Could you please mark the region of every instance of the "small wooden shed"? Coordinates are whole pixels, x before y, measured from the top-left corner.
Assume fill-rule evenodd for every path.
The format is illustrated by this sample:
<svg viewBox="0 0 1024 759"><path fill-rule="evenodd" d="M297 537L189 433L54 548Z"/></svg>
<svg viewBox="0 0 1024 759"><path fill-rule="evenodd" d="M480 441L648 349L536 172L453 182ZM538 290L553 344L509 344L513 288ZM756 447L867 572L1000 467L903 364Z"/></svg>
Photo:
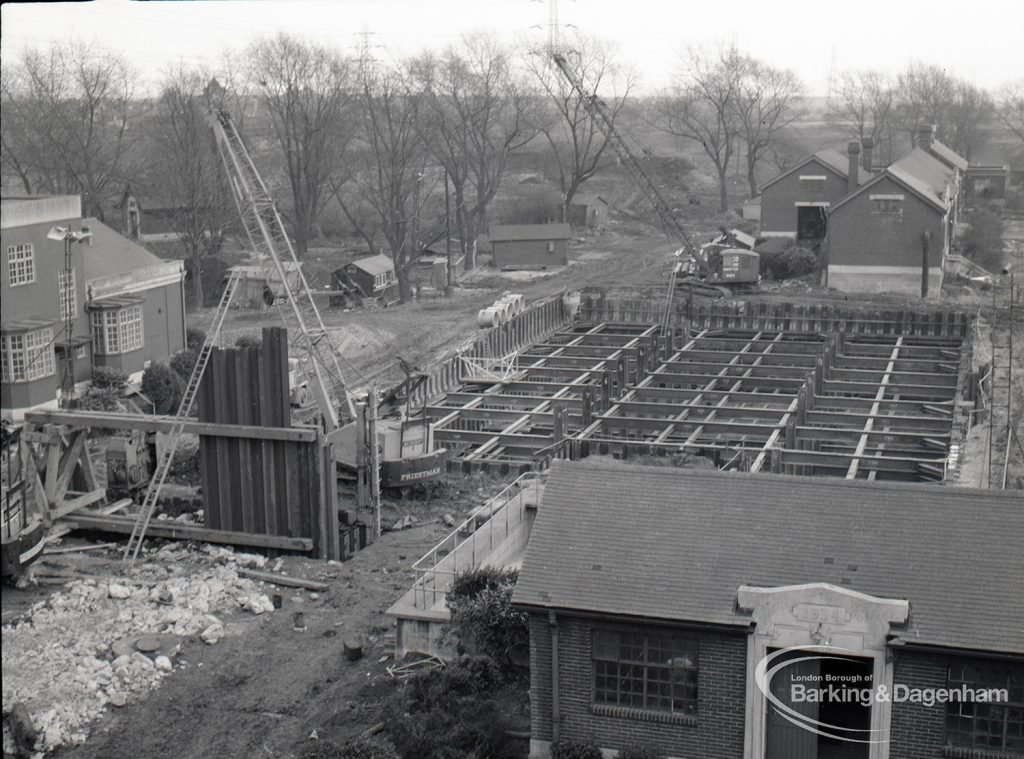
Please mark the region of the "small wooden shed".
<svg viewBox="0 0 1024 759"><path fill-rule="evenodd" d="M572 227L585 227L593 229L603 228L607 223L609 204L602 196L591 193L576 193L567 208L567 220Z"/></svg>
<svg viewBox="0 0 1024 759"><path fill-rule="evenodd" d="M352 261L334 272L332 278L333 289L345 292L354 291L364 298L382 299L386 304L398 299L398 287L393 260L388 256L379 254ZM332 305L341 305L345 298L340 298L337 304L332 296Z"/></svg>
<svg viewBox="0 0 1024 759"><path fill-rule="evenodd" d="M489 236L491 242L494 266L501 269L532 268L541 269L556 266L565 266L568 262L568 242L571 232L569 224L558 223L550 224L494 225Z"/></svg>
<svg viewBox="0 0 1024 759"><path fill-rule="evenodd" d="M239 275L240 281L232 302L236 308L260 308L273 304L275 298L286 297L287 291L275 267L271 267L269 279L260 265L239 265L230 268L226 277L233 273ZM282 261L289 287L294 292L299 285L300 275L300 264L288 261Z"/></svg>

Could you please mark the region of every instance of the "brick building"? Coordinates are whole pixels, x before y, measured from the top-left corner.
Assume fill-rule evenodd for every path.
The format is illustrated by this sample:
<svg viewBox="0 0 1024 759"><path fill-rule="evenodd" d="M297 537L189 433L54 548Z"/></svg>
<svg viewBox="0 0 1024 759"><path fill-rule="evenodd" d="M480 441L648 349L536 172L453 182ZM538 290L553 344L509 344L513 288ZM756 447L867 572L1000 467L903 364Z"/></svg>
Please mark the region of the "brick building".
<svg viewBox="0 0 1024 759"><path fill-rule="evenodd" d="M590 462L556 463L545 489L513 599L530 616L531 756L547 756L552 740L592 738L610 752L640 741L654 743L670 757L693 759L939 759L943 757L1000 758L1024 756L1024 572L1020 543L1024 522L1018 496L998 491L652 467ZM964 688L1005 691L1005 700L926 704L908 699L912 688ZM871 688L867 702L799 699L795 686L820 687L827 682L854 682Z"/></svg>
<svg viewBox="0 0 1024 759"><path fill-rule="evenodd" d="M2 388L0 406L4 417L19 420L27 409L56 406L64 372L65 314L70 308L73 326L70 344L74 354L75 384L88 381L94 366L113 366L138 378L149 360L163 360L185 346L182 262L163 261L94 218L82 218L79 196L4 197L0 206L0 247L3 257L0 267ZM91 233L87 241L71 244L71 296L66 295L64 240L47 237L54 226Z"/></svg>
<svg viewBox="0 0 1024 759"><path fill-rule="evenodd" d="M954 228L959 219L962 170L938 157L935 152L919 141L919 146L830 207L828 214L828 284L835 289L858 292L898 292L910 295L921 295L925 255L927 263L928 296L938 297L943 279L943 264L952 244Z"/></svg>
<svg viewBox="0 0 1024 759"><path fill-rule="evenodd" d="M869 179L872 159L871 140L865 140L863 152L859 143L849 143L847 157L836 150L828 149L817 152L792 168L769 181L761 188L760 237L787 237L808 243L812 246L819 244L826 234L826 214L830 206Z"/></svg>

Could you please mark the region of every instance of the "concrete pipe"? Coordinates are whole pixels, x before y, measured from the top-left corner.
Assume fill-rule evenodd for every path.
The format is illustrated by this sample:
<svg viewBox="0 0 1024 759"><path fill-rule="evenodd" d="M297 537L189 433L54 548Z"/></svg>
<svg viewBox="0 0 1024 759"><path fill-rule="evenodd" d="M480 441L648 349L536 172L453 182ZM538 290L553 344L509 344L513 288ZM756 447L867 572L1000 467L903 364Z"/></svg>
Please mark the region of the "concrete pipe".
<svg viewBox="0 0 1024 759"><path fill-rule="evenodd" d="M512 317L513 313L511 304L506 302L507 303L497 303L491 308L494 308L498 315L500 324L504 324Z"/></svg>
<svg viewBox="0 0 1024 759"><path fill-rule="evenodd" d="M492 307L487 307L489 308L482 309L478 312L477 323L480 328L485 329L498 326L500 322L500 317L496 309Z"/></svg>

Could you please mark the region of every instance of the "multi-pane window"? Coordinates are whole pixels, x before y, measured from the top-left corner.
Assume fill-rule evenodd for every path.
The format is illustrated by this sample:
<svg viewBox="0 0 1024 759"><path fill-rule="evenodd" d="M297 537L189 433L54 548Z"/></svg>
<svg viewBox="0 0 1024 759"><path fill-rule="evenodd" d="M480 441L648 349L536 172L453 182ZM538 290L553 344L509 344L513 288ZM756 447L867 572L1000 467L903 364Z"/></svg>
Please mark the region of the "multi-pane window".
<svg viewBox="0 0 1024 759"><path fill-rule="evenodd" d="M666 632L652 631L627 632L623 631L595 629L593 635L594 705L614 706L684 715L696 715L698 688L698 646L695 640Z"/></svg>
<svg viewBox="0 0 1024 759"><path fill-rule="evenodd" d="M129 352L142 348L144 343L143 330L142 309L139 304L118 309L93 312L91 317L94 351L99 354L109 355Z"/></svg>
<svg viewBox="0 0 1024 759"><path fill-rule="evenodd" d="M19 334L3 335L2 343L3 380L9 382L20 382L37 380L55 374L56 370L56 363L53 345L53 331L51 327L41 330Z"/></svg>
<svg viewBox="0 0 1024 759"><path fill-rule="evenodd" d="M26 243L7 247L10 286L14 287L35 282L34 253L33 243Z"/></svg>
<svg viewBox="0 0 1024 759"><path fill-rule="evenodd" d="M973 691L984 690L1005 691L1006 699L953 701L947 703L946 728L946 742L950 747L968 748L989 752L1005 752L1009 755L1020 756L1024 751L1024 665L967 660L961 660L948 667L948 688L959 690L965 687Z"/></svg>
<svg viewBox="0 0 1024 759"><path fill-rule="evenodd" d="M74 316L77 310L77 301L75 272L73 269L69 270L61 269L58 273L58 282L61 316L62 321L66 320L69 315Z"/></svg>
<svg viewBox="0 0 1024 759"><path fill-rule="evenodd" d="M872 204L872 214L881 215L902 215L902 205L905 198L903 194L895 194L891 195L870 195L869 198Z"/></svg>

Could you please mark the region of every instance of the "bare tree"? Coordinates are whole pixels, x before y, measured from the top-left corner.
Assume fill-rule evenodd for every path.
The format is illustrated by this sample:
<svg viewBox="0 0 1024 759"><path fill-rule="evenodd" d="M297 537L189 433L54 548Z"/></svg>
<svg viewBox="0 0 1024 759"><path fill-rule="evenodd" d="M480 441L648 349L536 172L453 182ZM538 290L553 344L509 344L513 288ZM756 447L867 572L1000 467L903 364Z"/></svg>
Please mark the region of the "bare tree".
<svg viewBox="0 0 1024 759"><path fill-rule="evenodd" d="M352 133L354 120L350 110L353 80L350 62L325 47L303 42L283 33L275 37L257 42L248 52L250 76L260 86L261 100L269 111L276 140L282 152L292 203L286 217L290 217L297 253L302 256L308 248L315 222L330 195L330 184L342 169L344 152Z"/></svg>
<svg viewBox="0 0 1024 759"><path fill-rule="evenodd" d="M606 152L609 140L594 124L586 108L589 97L601 97L614 125L629 93L635 85L635 74L631 69L625 70L616 63L617 50L614 45L594 38L576 36L566 44L565 59L577 77L589 90L585 93L577 92L558 70L547 54L527 57L527 66L554 104L554 110L537 111L533 126L543 137L550 149L556 166L564 207L569 205L580 186L613 160Z"/></svg>
<svg viewBox="0 0 1024 759"><path fill-rule="evenodd" d="M85 212L103 219L104 208L123 176L126 158L134 139L129 126L133 73L122 57L98 48L62 41L45 50L27 49L15 64L4 69L2 80L2 157L4 174L14 174L27 193L81 194Z"/></svg>
<svg viewBox="0 0 1024 759"><path fill-rule="evenodd" d="M359 105L362 116L359 136L350 155L354 168L350 175L347 188L336 182L334 186L335 194L346 216L357 231L373 247L376 234L384 236L394 267L402 303L411 296L409 270L419 252L416 237L416 225L429 192L424 192L422 184L426 176L428 153L421 138L421 102L398 71L365 71Z"/></svg>
<svg viewBox="0 0 1024 759"><path fill-rule="evenodd" d="M955 85L953 98L947 107L946 120L947 126L945 138L950 147L969 160L988 141L988 133L985 128L995 114L995 106L991 97L986 91L959 78Z"/></svg>
<svg viewBox="0 0 1024 759"><path fill-rule="evenodd" d="M1024 142L1024 79L1019 79L1004 86L1000 92L999 99L999 104L996 115L1000 122L1006 126L1017 138Z"/></svg>
<svg viewBox="0 0 1024 759"><path fill-rule="evenodd" d="M892 134L896 120L896 92L892 83L885 74L875 71L863 71L843 73L837 96L829 104L828 119L851 137L859 141L869 138L873 140L878 155L888 163L893 160Z"/></svg>
<svg viewBox="0 0 1024 759"><path fill-rule="evenodd" d="M742 136L747 146L746 166L750 197L755 197L758 193L756 170L758 163L783 131L801 115L796 105L803 91L801 83L792 71L777 69L749 58L739 82L737 96L734 100L734 107L739 118Z"/></svg>
<svg viewBox="0 0 1024 759"><path fill-rule="evenodd" d="M463 39L458 47L450 47L442 56L424 55L410 64L413 84L422 99L421 117L418 121L422 138L433 156L444 168L451 182L455 205L456 229L465 249L486 227L486 212L499 187L510 153L532 139L536 132L527 125L529 101L513 72L509 52L492 37L477 35Z"/></svg>
<svg viewBox="0 0 1024 759"><path fill-rule="evenodd" d="M168 71L163 80L157 105L146 122L146 134L149 144L149 186L160 186L160 193L172 201L177 211L171 219L171 223L190 260L194 301L198 308L203 305L202 256L218 251L225 230L237 217L225 184L221 162L208 118L209 107L226 108L224 100L233 89L207 87L212 78L210 72L180 67ZM217 102L209 102L208 96L216 98Z"/></svg>
<svg viewBox="0 0 1024 759"><path fill-rule="evenodd" d="M736 110L747 62L734 48L712 54L690 51L686 72L671 92L658 99L651 122L659 130L671 135L700 144L715 168L719 179L720 209L724 213L728 208L727 185L728 165L744 128Z"/></svg>
<svg viewBox="0 0 1024 759"><path fill-rule="evenodd" d="M980 127L991 117L993 110L991 98L982 90L962 79L955 77L939 66L914 63L899 75L897 104L902 128L909 136L912 144L916 144L918 125L931 124L937 127L936 136L954 150L968 158L984 144L987 135Z"/></svg>

